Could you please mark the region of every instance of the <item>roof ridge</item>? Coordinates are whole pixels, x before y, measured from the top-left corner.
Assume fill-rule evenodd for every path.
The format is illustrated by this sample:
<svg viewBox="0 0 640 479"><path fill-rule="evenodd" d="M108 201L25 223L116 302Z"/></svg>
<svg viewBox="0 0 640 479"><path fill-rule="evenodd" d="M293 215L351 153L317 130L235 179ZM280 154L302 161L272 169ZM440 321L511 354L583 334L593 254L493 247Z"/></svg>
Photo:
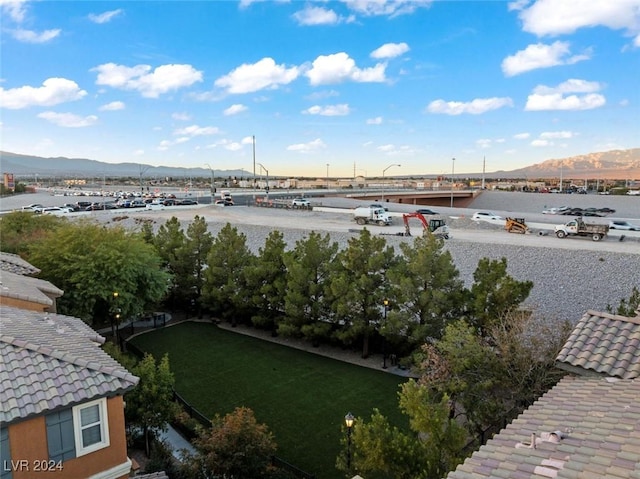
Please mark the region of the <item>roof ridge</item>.
<svg viewBox="0 0 640 479"><path fill-rule="evenodd" d="M612 313L602 312L597 311L589 309L583 316L583 318L588 315L589 316L595 316L608 319L624 321L629 322L640 325L640 315L635 317L631 317Z"/></svg>
<svg viewBox="0 0 640 479"><path fill-rule="evenodd" d="M6 335L0 335L0 340L13 346L21 348L56 359L63 362L86 369L92 370L137 384L138 378L129 372L119 363L109 355L99 348L100 351L114 361L119 367L103 365L98 361L89 361L81 357L77 357L72 353L60 351L48 345L38 345L30 341L27 341Z"/></svg>

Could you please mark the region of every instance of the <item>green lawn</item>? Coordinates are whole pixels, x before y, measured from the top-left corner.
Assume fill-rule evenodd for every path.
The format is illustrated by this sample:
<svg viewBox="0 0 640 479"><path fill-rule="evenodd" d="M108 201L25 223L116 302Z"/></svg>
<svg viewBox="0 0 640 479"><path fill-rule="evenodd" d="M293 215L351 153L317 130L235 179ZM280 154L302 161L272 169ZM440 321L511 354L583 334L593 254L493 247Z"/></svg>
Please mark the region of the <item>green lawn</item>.
<svg viewBox="0 0 640 479"><path fill-rule="evenodd" d="M183 323L178 325L139 336L132 341L136 346L159 357L168 351L171 367L176 379L176 390L195 407L208 417L212 417L217 413L224 415L239 406L246 406L254 411L259 422L266 423L275 436L278 447L278 456L308 472L316 474L319 479L341 477L335 468L335 461L340 449L341 428L346 412L368 419L375 406L394 424L406 429L408 423L398 410L397 392L404 379L387 373L345 363L221 329L209 323Z"/></svg>

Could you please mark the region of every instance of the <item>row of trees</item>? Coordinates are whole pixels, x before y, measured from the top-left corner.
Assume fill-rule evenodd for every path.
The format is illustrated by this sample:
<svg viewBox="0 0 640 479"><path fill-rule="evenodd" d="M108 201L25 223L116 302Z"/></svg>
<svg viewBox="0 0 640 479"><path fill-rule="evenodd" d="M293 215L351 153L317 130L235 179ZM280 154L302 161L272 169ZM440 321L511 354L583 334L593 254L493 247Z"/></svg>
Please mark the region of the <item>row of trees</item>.
<svg viewBox="0 0 640 479"><path fill-rule="evenodd" d="M207 230L205 220L196 216L185 232L176 218L170 218L155 234L147 228L143 234L147 241L155 245L165 267L171 274L170 303L180 305L196 304L198 308L234 322L247 321L280 334L305 338L314 342L336 340L345 345L361 343L363 358L369 355L371 337L382 336L402 353L409 353L428 340L441 337L447 322L463 318L481 331L489 327L493 320L517 308L528 295L533 285L530 281L517 281L507 274L507 260L481 260L476 269L471 287L465 288L449 252L444 250L442 241L432 236L417 238L411 243L402 243L400 255L380 236L375 236L365 228L342 249L326 235L312 232L288 250L281 231L273 230L255 255L248 249L246 236L228 223L214 238Z"/></svg>

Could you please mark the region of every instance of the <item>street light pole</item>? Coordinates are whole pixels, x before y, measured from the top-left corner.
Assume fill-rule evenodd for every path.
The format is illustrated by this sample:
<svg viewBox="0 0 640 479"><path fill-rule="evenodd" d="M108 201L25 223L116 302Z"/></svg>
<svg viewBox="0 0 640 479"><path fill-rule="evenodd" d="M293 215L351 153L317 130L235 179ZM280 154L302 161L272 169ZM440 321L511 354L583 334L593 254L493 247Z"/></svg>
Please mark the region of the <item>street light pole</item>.
<svg viewBox="0 0 640 479"><path fill-rule="evenodd" d="M329 188L329 168L330 164L328 162L326 165L326 183L327 191Z"/></svg>
<svg viewBox="0 0 640 479"><path fill-rule="evenodd" d="M347 428L347 469L349 473L351 469L351 433L355 418L350 411L345 416L345 424Z"/></svg>
<svg viewBox="0 0 640 479"><path fill-rule="evenodd" d="M269 173L267 169L260 163L256 163L265 171L266 175L266 193L268 197L269 191Z"/></svg>
<svg viewBox="0 0 640 479"><path fill-rule="evenodd" d="M386 369L387 367L386 361L387 357L386 352L386 339L384 335L383 336L383 369ZM384 308L384 319L383 323L386 328L387 315L389 300L384 298L383 302Z"/></svg>
<svg viewBox="0 0 640 479"><path fill-rule="evenodd" d="M385 202L384 201L385 181L385 174L387 170L394 166L401 167L401 165L399 164L391 164L383 170L382 177L382 190L381 201Z"/></svg>
<svg viewBox="0 0 640 479"><path fill-rule="evenodd" d="M205 163L205 167L206 166L210 169L211 177L210 187L211 193L211 204L214 204L215 190L214 171L211 166L207 163Z"/></svg>
<svg viewBox="0 0 640 479"><path fill-rule="evenodd" d="M453 208L454 202L454 193L453 189L454 185L454 172L455 158L452 158L452 166L451 185L451 202L450 207Z"/></svg>

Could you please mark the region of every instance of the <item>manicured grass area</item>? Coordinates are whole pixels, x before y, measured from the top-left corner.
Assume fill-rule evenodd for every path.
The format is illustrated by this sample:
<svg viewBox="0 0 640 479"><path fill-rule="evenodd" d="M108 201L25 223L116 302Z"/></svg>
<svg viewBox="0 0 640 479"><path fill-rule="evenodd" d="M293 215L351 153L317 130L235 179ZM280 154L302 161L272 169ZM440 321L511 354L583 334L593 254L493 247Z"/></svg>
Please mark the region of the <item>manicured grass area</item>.
<svg viewBox="0 0 640 479"><path fill-rule="evenodd" d="M368 420L375 406L395 425L406 429L407 422L398 409L397 391L404 378L327 358L221 329L210 323L184 323L133 338L133 344L159 358L167 351L176 380L176 390L195 407L208 417L225 414L242 405L253 409L258 421L266 423L275 436L280 457L308 472L316 474L319 479L342 477L335 467L335 461L340 449L344 416L348 412Z"/></svg>

